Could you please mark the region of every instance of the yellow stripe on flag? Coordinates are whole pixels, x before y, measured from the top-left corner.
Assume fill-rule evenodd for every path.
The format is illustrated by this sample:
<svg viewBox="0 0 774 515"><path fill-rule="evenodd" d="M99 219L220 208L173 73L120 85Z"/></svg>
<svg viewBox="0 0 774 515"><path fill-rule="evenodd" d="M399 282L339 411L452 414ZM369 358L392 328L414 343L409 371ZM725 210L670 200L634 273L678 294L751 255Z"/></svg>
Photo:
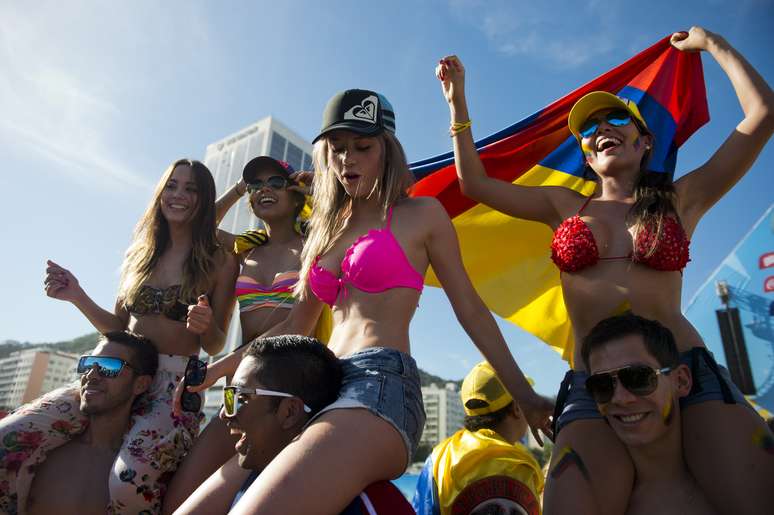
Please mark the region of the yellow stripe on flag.
<svg viewBox="0 0 774 515"><path fill-rule="evenodd" d="M564 359L571 363L573 350L573 334L561 291L559 271L550 259L551 228L544 224L515 218L492 209L482 204L478 204L453 219L466 269L480 296L492 311L543 340L560 353ZM589 197L594 191L595 182L582 179L563 172L536 165L513 183L528 186L564 186ZM424 281L431 286L441 286L431 267Z"/></svg>

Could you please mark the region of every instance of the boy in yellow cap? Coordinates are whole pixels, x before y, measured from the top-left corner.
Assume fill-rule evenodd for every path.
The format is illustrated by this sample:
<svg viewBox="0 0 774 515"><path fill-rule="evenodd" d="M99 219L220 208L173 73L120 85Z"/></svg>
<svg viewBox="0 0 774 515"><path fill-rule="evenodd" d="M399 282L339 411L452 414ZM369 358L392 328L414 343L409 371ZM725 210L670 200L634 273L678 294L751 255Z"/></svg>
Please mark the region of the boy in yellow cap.
<svg viewBox="0 0 774 515"><path fill-rule="evenodd" d="M527 433L528 425L519 408L487 362L481 362L474 367L462 383L461 396L465 412L465 427L436 446L427 460L419 478L413 504L418 515L448 515L504 512L537 515L541 513L540 497L543 489L544 479L540 466L527 449L517 441Z"/></svg>

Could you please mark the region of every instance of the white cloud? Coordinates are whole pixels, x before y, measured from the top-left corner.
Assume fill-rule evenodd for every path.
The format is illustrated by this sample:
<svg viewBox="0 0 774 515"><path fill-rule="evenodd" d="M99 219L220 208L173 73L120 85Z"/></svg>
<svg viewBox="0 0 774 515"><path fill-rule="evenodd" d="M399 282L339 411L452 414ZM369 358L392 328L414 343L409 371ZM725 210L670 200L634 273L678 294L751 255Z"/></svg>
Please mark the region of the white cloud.
<svg viewBox="0 0 774 515"><path fill-rule="evenodd" d="M59 169L87 183L89 177L111 177L118 186L146 186L145 181L121 163L114 162L108 149L107 133L112 125L120 123L121 111L99 91L99 84L92 84L64 59L56 59L62 56L62 41L54 41L46 37L54 20L15 10L13 4L5 4L0 11L0 16L4 21L0 59L4 79L0 84L0 109L3 113L0 125L5 143L23 147L56 164Z"/></svg>
<svg viewBox="0 0 774 515"><path fill-rule="evenodd" d="M53 164L57 170L86 186L116 191L132 188L147 189L153 182L141 172L136 150L126 148L128 127L141 125L137 105L146 105L160 95L161 82L154 79L174 72L162 63L189 64L205 58L213 46L205 18L194 9L186 6L147 5L141 9L132 3L115 3L99 4L70 1L66 2L0 3L0 67L3 71L0 78L0 136L5 144L24 149L33 157Z"/></svg>
<svg viewBox="0 0 774 515"><path fill-rule="evenodd" d="M543 60L551 66L568 67L577 67L597 57L608 53L614 48L616 32L609 30L619 17L618 6L594 0L585 3L575 2L559 2L545 3L539 2L496 0L485 1L477 0L449 0L452 13L463 21L469 23L482 32L495 50L509 56L524 56Z"/></svg>

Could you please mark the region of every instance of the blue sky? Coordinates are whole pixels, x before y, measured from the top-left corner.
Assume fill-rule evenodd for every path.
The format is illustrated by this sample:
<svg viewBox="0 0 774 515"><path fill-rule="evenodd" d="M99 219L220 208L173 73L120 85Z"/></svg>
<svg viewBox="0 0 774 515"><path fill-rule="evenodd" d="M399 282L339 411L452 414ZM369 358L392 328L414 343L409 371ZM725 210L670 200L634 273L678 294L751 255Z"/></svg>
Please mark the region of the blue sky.
<svg viewBox="0 0 774 515"><path fill-rule="evenodd" d="M397 111L398 135L412 161L449 150L448 111L432 72L439 57L452 52L461 56L468 70L467 94L478 139L526 116L633 55L669 33L697 24L724 35L770 82L774 81L774 1L539 2L474 0L383 2L73 2L0 2L0 149L4 166L0 179L4 197L0 210L2 292L0 299L0 339L47 341L68 339L93 330L73 306L46 298L41 285L47 257L71 269L98 303L111 307L117 287L118 270L133 227L149 200L151 189L168 163L182 156L202 159L206 145L271 113L309 140L317 132L324 103L337 90L358 87L384 92ZM692 262L686 270L683 297L687 300L773 200L774 146L769 145L747 176L704 218L693 238ZM412 350L422 368L445 377L460 378L481 357L456 323L443 293L430 289L423 297L412 327ZM678 175L703 163L742 117L732 87L712 58L703 56L712 121L684 146L678 161ZM550 349L512 326L501 324L515 357L543 393L554 393L566 367Z"/></svg>

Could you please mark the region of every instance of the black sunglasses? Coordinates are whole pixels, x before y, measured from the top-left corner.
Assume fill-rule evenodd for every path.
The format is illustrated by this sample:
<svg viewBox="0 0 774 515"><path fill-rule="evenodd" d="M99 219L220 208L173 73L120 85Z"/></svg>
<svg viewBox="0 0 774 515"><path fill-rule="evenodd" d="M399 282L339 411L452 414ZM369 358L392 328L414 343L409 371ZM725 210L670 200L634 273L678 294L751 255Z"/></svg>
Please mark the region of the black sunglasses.
<svg viewBox="0 0 774 515"><path fill-rule="evenodd" d="M268 177L266 180L260 179L256 179L252 182L247 184L247 192L252 193L261 190L266 185L275 190L285 189L289 183L289 180L285 177L276 175Z"/></svg>
<svg viewBox="0 0 774 515"><path fill-rule="evenodd" d="M185 371L184 380L184 387L201 385L206 377L207 367L206 363L193 356L190 357ZM202 400L199 393L191 392L184 388L181 398L181 405L183 410L189 412L200 412Z"/></svg>
<svg viewBox="0 0 774 515"><path fill-rule="evenodd" d="M607 122L610 126L621 127L627 125L632 122L631 114L627 111L621 109L617 109L610 112L603 117L603 120ZM593 135L597 130L602 120L595 118L588 118L581 126L579 132L582 138L587 138Z"/></svg>
<svg viewBox="0 0 774 515"><path fill-rule="evenodd" d="M94 356L89 355L80 357L77 367L77 373L82 375L87 373L95 367L99 375L106 378L112 378L116 377L120 374L124 367L128 367L137 373L137 369L124 360L116 357L100 356Z"/></svg>
<svg viewBox="0 0 774 515"><path fill-rule="evenodd" d="M654 392L657 388L659 375L667 375L673 367L667 367L659 369L655 369L646 365L630 365L613 371L594 374L588 377L585 384L587 390L598 404L604 404L610 402L614 395L616 382L618 382L631 393L638 396L645 396Z"/></svg>

